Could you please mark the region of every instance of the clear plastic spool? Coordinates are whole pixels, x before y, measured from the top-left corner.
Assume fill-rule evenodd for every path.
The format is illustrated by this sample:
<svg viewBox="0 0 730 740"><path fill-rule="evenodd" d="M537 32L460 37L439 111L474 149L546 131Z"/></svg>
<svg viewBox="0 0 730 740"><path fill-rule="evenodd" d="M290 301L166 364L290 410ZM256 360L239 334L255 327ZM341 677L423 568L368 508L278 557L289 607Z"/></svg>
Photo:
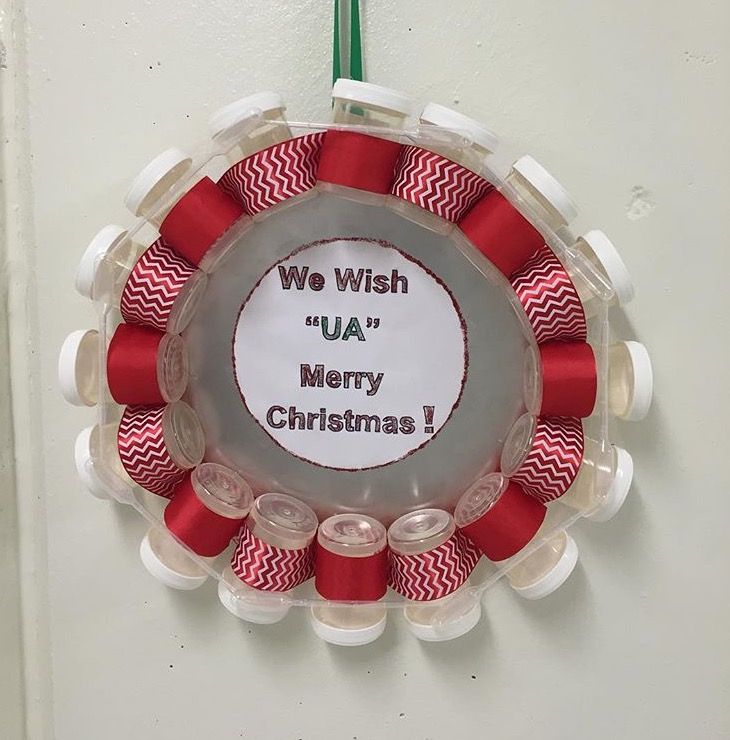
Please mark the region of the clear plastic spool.
<svg viewBox="0 0 730 740"><path fill-rule="evenodd" d="M264 91L237 100L221 108L211 115L208 123L213 140L239 140L247 138L264 123L264 119L285 122L284 118L286 107L283 99L278 93L271 91Z"/></svg>
<svg viewBox="0 0 730 740"><path fill-rule="evenodd" d="M192 469L202 461L205 450L205 440L203 431L196 413L185 401L179 401L166 407L163 417L163 432L168 452L175 463L184 469Z"/></svg>
<svg viewBox="0 0 730 740"><path fill-rule="evenodd" d="M291 496L272 492L264 494L257 498L251 511L251 517L254 525L252 531L255 536L268 542L278 547L290 549L300 549L309 545L315 535L318 525L318 518L311 508L299 500Z"/></svg>
<svg viewBox="0 0 730 740"><path fill-rule="evenodd" d="M192 158L184 152L176 148L171 148L162 152L146 165L134 180L125 197L125 203L128 209L136 216L143 216L156 225L160 224L169 209L161 212L160 207L162 202L180 182L186 173L190 170L192 163Z"/></svg>
<svg viewBox="0 0 730 740"><path fill-rule="evenodd" d="M207 281L207 274L197 269L185 283L175 301L168 320L167 331L172 334L179 334L185 330L193 318L198 309L205 292Z"/></svg>
<svg viewBox="0 0 730 740"><path fill-rule="evenodd" d="M520 197L538 209L541 220L545 222L548 227L558 229L567 225L574 220L577 215L577 207L568 193L558 181L541 165L529 155L525 155L514 162L512 169L507 178L507 182L514 187Z"/></svg>
<svg viewBox="0 0 730 740"><path fill-rule="evenodd" d="M505 440L501 456L500 468L504 475L510 477L519 470L530 450L532 445L537 419L531 414L527 413L522 415L511 428Z"/></svg>
<svg viewBox="0 0 730 740"><path fill-rule="evenodd" d="M486 157L495 151L499 143L497 136L479 122L447 107L434 103L428 103L419 116L419 129L428 139L433 139L433 143L427 143L426 147L479 173ZM461 137L466 137L467 147L460 141Z"/></svg>
<svg viewBox="0 0 730 740"><path fill-rule="evenodd" d="M431 508L408 513L402 516L391 525L388 531L388 540L390 548L394 551L403 554L418 554L435 548L451 537L455 530L453 517L446 511L439 509Z"/></svg>
<svg viewBox="0 0 730 740"><path fill-rule="evenodd" d="M180 400L188 384L189 372L189 365L187 349L185 343L179 335L167 334L161 340L158 352L157 379L165 402L174 402Z"/></svg>
<svg viewBox="0 0 730 740"><path fill-rule="evenodd" d="M62 346L59 356L58 367L58 378L64 398L71 404L79 406L93 406L98 402L99 380L100 375L99 364L99 350L100 340L98 330L78 330L68 335Z"/></svg>
<svg viewBox="0 0 730 740"><path fill-rule="evenodd" d="M624 305L632 300L634 293L633 283L627 268L617 250L605 233L599 230L590 230L578 238L574 248L589 261L594 270L600 274L611 287L613 293L612 302L620 305ZM585 279L578 273L574 278L581 299L587 301L591 299L591 295L584 295L585 291L583 286Z"/></svg>
<svg viewBox="0 0 730 740"><path fill-rule="evenodd" d="M541 365L537 348L533 345L529 345L526 349L523 368L523 392L525 407L531 414L538 415L542 402L542 388Z"/></svg>
<svg viewBox="0 0 730 740"><path fill-rule="evenodd" d="M644 345L638 342L617 342L608 347L608 408L615 417L631 421L642 420L648 412L653 392L653 376L650 358Z"/></svg>
<svg viewBox="0 0 730 740"><path fill-rule="evenodd" d="M82 257L77 268L75 283L76 289L82 296L96 300L103 296L99 289L98 282L102 264L109 253L115 250L128 236L127 230L114 224L109 224L101 229L91 240ZM112 284L107 280L108 285Z"/></svg>
<svg viewBox="0 0 730 740"><path fill-rule="evenodd" d="M384 548L387 543L386 529L379 521L366 515L346 513L332 516L328 518L320 525L317 536L319 544L334 553L348 557L365 557L375 554Z"/></svg>
<svg viewBox="0 0 730 740"><path fill-rule="evenodd" d="M415 105L414 99L396 90L375 84L346 79L338 79L333 86L332 95L334 103L333 120L337 124L361 125L397 129L402 128L406 120L413 112Z"/></svg>
<svg viewBox="0 0 730 740"><path fill-rule="evenodd" d="M200 500L207 508L223 517L234 519L243 519L249 512L253 503L253 493L250 486L240 475L226 467L215 463L203 463L195 468L191 476L191 482L196 494Z"/></svg>
<svg viewBox="0 0 730 740"><path fill-rule="evenodd" d="M509 483L506 477L498 473L493 473L481 478L462 495L454 511L454 519L457 527L462 528L478 520L488 512L500 498Z"/></svg>

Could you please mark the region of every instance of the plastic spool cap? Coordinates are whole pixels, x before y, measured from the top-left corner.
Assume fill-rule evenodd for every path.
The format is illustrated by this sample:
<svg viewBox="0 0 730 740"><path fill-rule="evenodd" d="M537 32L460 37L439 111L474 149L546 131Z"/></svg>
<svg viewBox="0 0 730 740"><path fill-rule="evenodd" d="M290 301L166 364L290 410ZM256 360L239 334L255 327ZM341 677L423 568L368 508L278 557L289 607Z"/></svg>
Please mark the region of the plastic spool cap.
<svg viewBox="0 0 730 740"><path fill-rule="evenodd" d="M283 98L277 93L273 91L264 91L237 100L215 111L209 118L209 128L211 136L215 138L227 133L238 127L249 119L257 119L259 114L286 108Z"/></svg>
<svg viewBox="0 0 730 740"><path fill-rule="evenodd" d="M222 579L218 585L218 596L221 603L231 614L245 621L257 624L272 624L280 622L287 614L290 608L288 604L273 601L269 604L258 603L254 604L247 604L244 600L237 597Z"/></svg>
<svg viewBox="0 0 730 740"><path fill-rule="evenodd" d="M58 380L63 397L69 403L76 406L93 406L97 404L98 356L98 332L92 329L86 330L81 329L70 333L63 342L59 355L58 366Z"/></svg>
<svg viewBox="0 0 730 740"><path fill-rule="evenodd" d="M651 404L653 393L653 371L650 357L646 348L642 343L634 341L625 341L624 346L628 352L632 370L634 383L633 392L626 411L621 418L627 421L641 421L647 414Z"/></svg>
<svg viewBox="0 0 730 740"><path fill-rule="evenodd" d="M141 542L139 552L141 561L149 573L164 585L179 590L193 590L201 586L208 578L207 574L197 575L196 576L181 574L171 569L166 565L160 561L152 549L149 540L149 533L147 533Z"/></svg>
<svg viewBox="0 0 730 740"><path fill-rule="evenodd" d="M457 618L441 624L433 625L427 625L420 622L415 622L409 619L407 611L402 612L409 629L418 640L429 642L440 642L455 639L466 634L476 626L481 617L481 604L476 600L472 608Z"/></svg>
<svg viewBox="0 0 730 740"><path fill-rule="evenodd" d="M557 590L567 579L575 568L578 558L578 548L573 538L566 534L567 541L564 552L553 568L538 581L526 587L512 587L514 591L524 598L531 600L537 600L545 597Z"/></svg>
<svg viewBox="0 0 730 740"><path fill-rule="evenodd" d="M87 298L91 298L97 269L100 261L114 248L126 239L128 234L127 230L117 225L111 224L102 228L92 239L85 251L78 265L75 280L75 286L78 293Z"/></svg>
<svg viewBox="0 0 730 740"><path fill-rule="evenodd" d="M91 438L95 427L91 426L84 429L79 433L75 441L74 448L74 458L76 470L79 477L86 488L96 498L102 500L108 500L110 497L107 488L103 483L96 472L93 463L91 451Z"/></svg>
<svg viewBox="0 0 730 740"><path fill-rule="evenodd" d="M354 647L368 644L376 640L384 633L387 622L387 611L377 623L358 629L343 629L326 624L317 619L310 611L310 622L313 630L317 636L329 644L345 647Z"/></svg>
<svg viewBox="0 0 730 740"><path fill-rule="evenodd" d="M574 220L577 215L577 206L562 185L541 165L532 157L525 154L513 163L513 170L517 172L537 190L552 206L560 215L566 224Z"/></svg>
<svg viewBox="0 0 730 740"><path fill-rule="evenodd" d="M349 79L339 78L334 84L332 90L332 97L366 105L371 105L399 113L405 116L411 115L414 110L415 103L414 99L396 90L382 86Z"/></svg>
<svg viewBox="0 0 730 740"><path fill-rule="evenodd" d="M590 230L578 239L583 241L594 254L605 272L613 288L619 305L624 305L630 302L634 296L634 286L628 270L614 245L602 230Z"/></svg>
<svg viewBox="0 0 730 740"><path fill-rule="evenodd" d="M177 148L171 148L164 151L152 160L135 178L125 197L125 204L128 210L136 216L140 216L148 204L147 200L154 192L158 185L169 180L168 187L180 178L190 165L192 160L187 154Z"/></svg>
<svg viewBox="0 0 730 740"><path fill-rule="evenodd" d="M494 152L498 146L499 140L497 136L477 121L449 108L436 103L428 103L420 114L420 121L433 125L455 130L468 136L473 142L489 152Z"/></svg>
<svg viewBox="0 0 730 740"><path fill-rule="evenodd" d="M632 483L634 468L632 456L624 449L613 445L615 456L615 472L605 499L597 510L587 516L589 520L600 523L607 522L615 516L623 505L626 499Z"/></svg>

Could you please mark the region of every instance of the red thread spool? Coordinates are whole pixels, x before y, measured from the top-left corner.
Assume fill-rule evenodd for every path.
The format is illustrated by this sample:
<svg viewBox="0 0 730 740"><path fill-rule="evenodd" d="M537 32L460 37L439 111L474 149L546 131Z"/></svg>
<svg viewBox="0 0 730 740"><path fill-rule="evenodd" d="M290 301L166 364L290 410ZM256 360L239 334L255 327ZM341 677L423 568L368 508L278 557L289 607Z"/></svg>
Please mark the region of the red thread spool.
<svg viewBox="0 0 730 740"><path fill-rule="evenodd" d="M164 511L164 521L167 529L192 550L203 557L215 557L224 551L239 530L253 503L253 496L250 486L235 472L223 466L213 463L202 463L175 488L171 501Z"/></svg>
<svg viewBox="0 0 730 740"><path fill-rule="evenodd" d="M489 559L496 562L508 559L524 548L537 533L545 518L547 510L544 505L526 493L522 488L499 473L493 473L482 478L464 493L457 504L454 515L457 527Z"/></svg>
<svg viewBox="0 0 730 740"><path fill-rule="evenodd" d="M291 589L304 582L313 575L313 553L312 542L318 526L317 517L309 506L286 494L266 493L256 499L247 520L241 530L239 542L231 560L232 574L252 588L264 591L283 592Z"/></svg>
<svg viewBox="0 0 730 740"><path fill-rule="evenodd" d="M315 588L323 598L338 601L377 601L385 595L387 589L388 569L388 556L386 530L380 522L368 516L356 514L343 514L330 517L319 526L315 551Z"/></svg>
<svg viewBox="0 0 730 740"><path fill-rule="evenodd" d="M429 601L443 598L459 589L466 581L479 559L479 553L473 545L456 530L454 519L448 512L438 509L425 509L405 514L395 521L388 530L388 541L390 549L390 584L396 592L414 601Z"/></svg>
<svg viewBox="0 0 730 740"><path fill-rule="evenodd" d="M221 177L218 184L226 193L242 205L249 215L254 216L281 203L298 197L310 191L316 184L316 175L324 133L316 133L291 138L250 155L230 167ZM266 173L266 177L261 176L262 171Z"/></svg>
<svg viewBox="0 0 730 740"><path fill-rule="evenodd" d="M402 147L400 143L385 139L351 131L328 130L324 136L317 175L317 179L324 182L384 195L389 193L394 180L396 166Z"/></svg>
<svg viewBox="0 0 730 740"><path fill-rule="evenodd" d="M474 246L481 252L508 278L525 264L545 242L544 238L514 206L500 193L493 190L476 203L458 224L459 228Z"/></svg>
<svg viewBox="0 0 730 740"><path fill-rule="evenodd" d="M119 423L117 434L117 443L120 460L128 476L141 487L153 493L169 498L178 484L183 480L187 471L197 466L203 458L205 442L201 425L194 410L184 402L179 401L165 406L127 406Z"/></svg>
<svg viewBox="0 0 730 740"><path fill-rule="evenodd" d="M537 343L553 341L586 341L587 329L584 309L575 287L569 275L560 261L548 245L543 245L511 279L511 284L533 330Z"/></svg>
<svg viewBox="0 0 730 740"><path fill-rule="evenodd" d="M508 434L502 450L500 466L503 473L520 484L525 491L545 504L567 493L572 485L583 463L585 441L581 419L572 417L535 417L528 413L518 418Z"/></svg>
<svg viewBox="0 0 730 740"><path fill-rule="evenodd" d="M177 201L160 225L160 232L165 241L192 264L209 270L220 261L223 255L231 245L216 245L219 240L245 213L241 205L228 195L208 177L204 177Z"/></svg>
<svg viewBox="0 0 730 740"><path fill-rule="evenodd" d="M409 145L403 147L397 166L397 172L391 191L394 196L429 212L452 223L456 222L481 198L494 187L488 181L468 168L441 155L423 148Z"/></svg>
<svg viewBox="0 0 730 740"><path fill-rule="evenodd" d="M591 414L595 405L597 392L597 369L595 355L590 345L584 342L550 342L538 345L537 349L531 346L526 350L523 382L525 406L534 415L587 417Z"/></svg>
<svg viewBox="0 0 730 740"><path fill-rule="evenodd" d="M291 549L279 547L256 536L251 530L251 524L246 522L241 529L239 542L232 556L231 569L239 579L252 588L265 591L280 592L288 591L309 579L313 574L313 551L311 545L296 549Z"/></svg>
<svg viewBox="0 0 730 740"><path fill-rule="evenodd" d="M127 278L120 297L120 308L123 319L126 323L146 325L173 334L178 334L186 328L199 304L207 281L206 276L178 254L162 239L158 239L139 256Z"/></svg>
<svg viewBox="0 0 730 740"><path fill-rule="evenodd" d="M153 328L122 323L118 326L109 344L107 355L107 381L110 392L115 401L120 404L149 405L179 401L188 383L188 359L186 347L180 336L163 333Z"/></svg>

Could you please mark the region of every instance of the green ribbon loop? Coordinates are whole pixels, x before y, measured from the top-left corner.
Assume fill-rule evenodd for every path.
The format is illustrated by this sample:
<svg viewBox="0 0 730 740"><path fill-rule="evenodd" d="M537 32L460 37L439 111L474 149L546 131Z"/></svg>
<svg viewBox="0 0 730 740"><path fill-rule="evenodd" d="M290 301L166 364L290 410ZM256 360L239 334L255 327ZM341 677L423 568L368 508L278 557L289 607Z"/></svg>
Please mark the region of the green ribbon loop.
<svg viewBox="0 0 730 740"><path fill-rule="evenodd" d="M354 80L363 81L363 70L362 47L359 0L350 0L349 9L349 24L342 24L341 19L341 13L340 4L345 0L334 0L333 70L333 84L336 79L344 76ZM343 59L343 48L345 52L345 59Z"/></svg>

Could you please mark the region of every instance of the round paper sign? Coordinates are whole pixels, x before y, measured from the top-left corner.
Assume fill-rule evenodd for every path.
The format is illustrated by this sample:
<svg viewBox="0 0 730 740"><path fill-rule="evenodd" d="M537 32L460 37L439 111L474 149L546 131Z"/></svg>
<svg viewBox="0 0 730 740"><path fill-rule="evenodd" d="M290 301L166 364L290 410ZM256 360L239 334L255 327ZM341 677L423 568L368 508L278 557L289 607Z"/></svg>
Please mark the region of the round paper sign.
<svg viewBox="0 0 730 740"><path fill-rule="evenodd" d="M272 267L263 276L242 304L233 339L234 375L244 403L257 422L276 443L294 455L319 466L343 470L360 470L390 464L426 445L446 423L460 400L468 367L466 327L456 301L444 283L422 265L387 242L344 238L306 244Z"/></svg>

